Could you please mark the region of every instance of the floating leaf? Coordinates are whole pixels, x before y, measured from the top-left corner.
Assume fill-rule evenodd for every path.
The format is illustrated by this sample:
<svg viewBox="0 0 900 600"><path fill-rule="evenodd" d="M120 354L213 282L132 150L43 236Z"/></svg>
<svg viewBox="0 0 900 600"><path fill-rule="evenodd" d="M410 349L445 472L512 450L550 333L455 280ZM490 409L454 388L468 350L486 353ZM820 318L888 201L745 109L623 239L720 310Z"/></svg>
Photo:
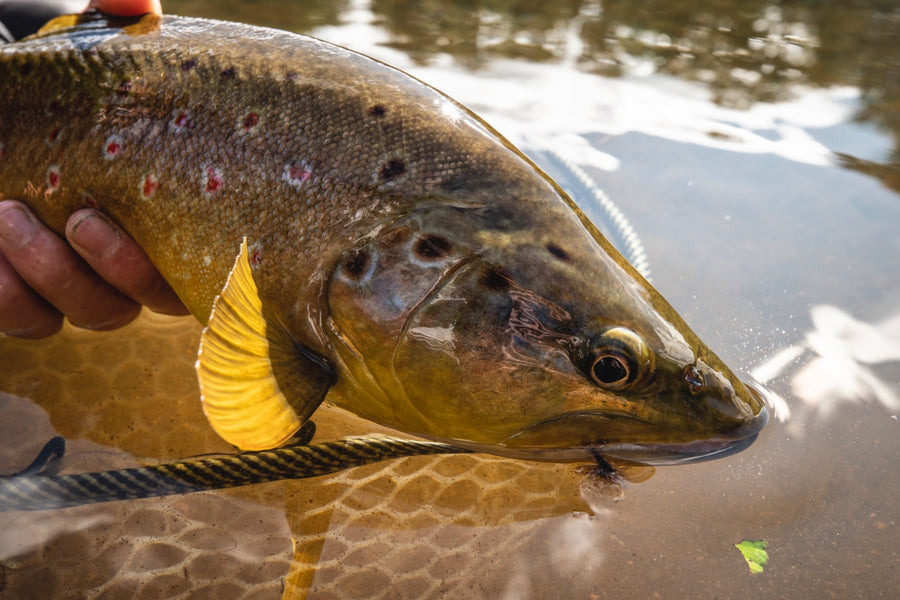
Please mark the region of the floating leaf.
<svg viewBox="0 0 900 600"><path fill-rule="evenodd" d="M768 555L766 550L767 544L767 540L744 540L734 546L741 552L748 564L751 573L762 573L768 561Z"/></svg>

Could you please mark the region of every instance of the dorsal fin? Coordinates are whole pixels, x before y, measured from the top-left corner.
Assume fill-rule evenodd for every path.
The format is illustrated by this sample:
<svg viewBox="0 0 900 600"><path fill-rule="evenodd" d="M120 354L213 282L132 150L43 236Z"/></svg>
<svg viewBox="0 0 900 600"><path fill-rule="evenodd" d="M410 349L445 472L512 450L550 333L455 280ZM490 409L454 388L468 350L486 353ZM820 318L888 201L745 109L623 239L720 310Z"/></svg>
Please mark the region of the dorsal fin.
<svg viewBox="0 0 900 600"><path fill-rule="evenodd" d="M83 32L88 24L95 28L118 28L124 33L130 35L142 35L159 29L162 17L154 13L125 17L109 15L95 10L90 10L83 13L62 15L54 18L43 25L34 36L50 36L79 26Z"/></svg>
<svg viewBox="0 0 900 600"><path fill-rule="evenodd" d="M261 450L277 447L287 440L299 429L321 402L332 382L332 373L298 346L260 300L248 257L248 245L245 237L232 270L220 295L215 299L207 327L202 332L196 365L204 411L212 427L223 439L243 450Z"/></svg>
<svg viewBox="0 0 900 600"><path fill-rule="evenodd" d="M38 31L36 35L48 35L52 33L73 27L85 21L85 16L78 14L68 14L53 18L42 26Z"/></svg>

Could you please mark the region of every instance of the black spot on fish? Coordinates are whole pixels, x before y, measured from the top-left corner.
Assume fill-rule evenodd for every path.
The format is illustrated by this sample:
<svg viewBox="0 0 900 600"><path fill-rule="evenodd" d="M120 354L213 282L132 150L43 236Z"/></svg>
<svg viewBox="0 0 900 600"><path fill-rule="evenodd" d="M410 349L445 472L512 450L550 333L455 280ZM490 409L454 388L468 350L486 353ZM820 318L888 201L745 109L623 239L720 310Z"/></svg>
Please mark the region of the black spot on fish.
<svg viewBox="0 0 900 600"><path fill-rule="evenodd" d="M119 85L116 90L116 94L121 98L127 97L131 91L132 87L132 83L128 80L123 80Z"/></svg>
<svg viewBox="0 0 900 600"><path fill-rule="evenodd" d="M405 162L399 158L392 158L382 166L379 172L380 177L385 180L390 180L406 172L406 167Z"/></svg>
<svg viewBox="0 0 900 600"><path fill-rule="evenodd" d="M234 66L230 66L220 72L220 76L224 79L234 79L236 75L236 70Z"/></svg>
<svg viewBox="0 0 900 600"><path fill-rule="evenodd" d="M358 281L364 276L368 269L371 261L371 257L368 251L364 249L350 250L343 257L341 266L346 277L349 279Z"/></svg>
<svg viewBox="0 0 900 600"><path fill-rule="evenodd" d="M32 72L33 68L33 64L29 61L24 61L19 67L19 73L21 77L26 77Z"/></svg>
<svg viewBox="0 0 900 600"><path fill-rule="evenodd" d="M181 64L181 70L185 72L192 70L196 65L196 60L192 59L185 59Z"/></svg>
<svg viewBox="0 0 900 600"><path fill-rule="evenodd" d="M507 290L510 285L510 278L505 272L497 268L488 268L481 277L481 283L489 290L501 292Z"/></svg>
<svg viewBox="0 0 900 600"><path fill-rule="evenodd" d="M417 240L413 249L415 253L419 258L427 260L437 260L445 257L452 251L452 245L450 241L445 238L433 234L426 235Z"/></svg>
<svg viewBox="0 0 900 600"><path fill-rule="evenodd" d="M565 261L569 259L569 256L567 252L557 245L553 243L548 243L546 247L549 252L554 256L561 260Z"/></svg>
<svg viewBox="0 0 900 600"><path fill-rule="evenodd" d="M371 117L378 118L384 117L386 114L386 108L380 104L376 104L369 107L368 113Z"/></svg>

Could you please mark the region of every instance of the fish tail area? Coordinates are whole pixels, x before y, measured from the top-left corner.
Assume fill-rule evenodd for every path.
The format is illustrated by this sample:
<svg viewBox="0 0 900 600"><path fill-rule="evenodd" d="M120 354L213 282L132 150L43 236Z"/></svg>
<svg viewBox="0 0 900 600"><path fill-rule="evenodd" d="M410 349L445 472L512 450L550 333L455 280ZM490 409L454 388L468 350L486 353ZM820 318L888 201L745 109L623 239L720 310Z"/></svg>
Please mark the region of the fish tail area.
<svg viewBox="0 0 900 600"><path fill-rule="evenodd" d="M469 451L445 444L388 437L365 437L344 439L311 445L293 446L214 458L188 460L157 465L89 473L65 475L22 475L0 478L0 511L53 509L93 503L147 498L243 486L287 479L300 479L335 473L346 469L391 459L415 455L465 453Z"/></svg>

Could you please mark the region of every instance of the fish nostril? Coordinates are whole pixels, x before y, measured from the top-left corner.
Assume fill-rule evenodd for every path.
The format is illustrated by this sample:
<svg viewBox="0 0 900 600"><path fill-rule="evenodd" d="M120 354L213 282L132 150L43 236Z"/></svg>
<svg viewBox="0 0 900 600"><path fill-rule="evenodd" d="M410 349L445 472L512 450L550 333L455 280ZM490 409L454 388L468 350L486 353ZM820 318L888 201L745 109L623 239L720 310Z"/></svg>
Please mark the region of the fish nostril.
<svg viewBox="0 0 900 600"><path fill-rule="evenodd" d="M690 365L685 367L683 372L685 381L688 383L691 394L697 394L702 390L705 384L705 379L702 372L694 365Z"/></svg>

